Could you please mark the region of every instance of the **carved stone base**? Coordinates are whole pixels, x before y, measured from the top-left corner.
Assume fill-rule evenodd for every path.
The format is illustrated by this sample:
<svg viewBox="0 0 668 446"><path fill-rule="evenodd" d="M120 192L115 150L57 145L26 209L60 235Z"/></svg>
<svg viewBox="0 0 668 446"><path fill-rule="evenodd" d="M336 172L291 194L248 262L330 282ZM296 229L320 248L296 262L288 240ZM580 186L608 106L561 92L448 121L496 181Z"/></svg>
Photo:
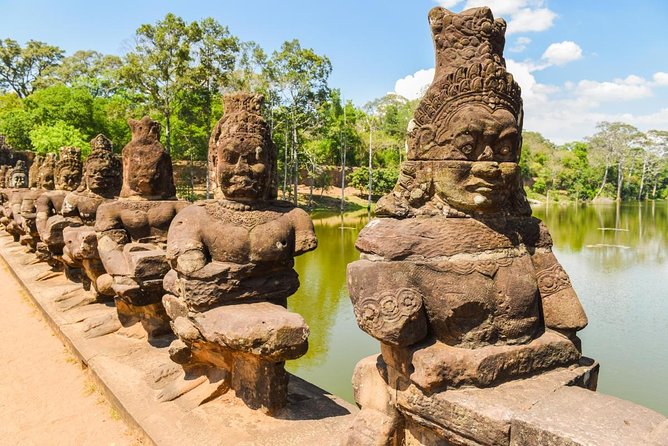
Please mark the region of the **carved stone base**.
<svg viewBox="0 0 668 446"><path fill-rule="evenodd" d="M117 308L119 320L124 327L131 327L139 322L148 335L149 339L159 336L171 333L171 329L169 323L169 319L161 303L157 303L140 306L134 305L129 303L123 299L118 297L114 299Z"/></svg>
<svg viewBox="0 0 668 446"><path fill-rule="evenodd" d="M566 367L576 364L581 356L575 344L569 339L557 333L548 331L528 344L518 345L490 346L475 349L459 348L436 342L429 345L418 345L411 348L396 348L382 343L383 357L396 369L401 371L417 385L426 391L432 392L465 385L472 385L478 387L488 387L502 382L525 377L559 367Z"/></svg>
<svg viewBox="0 0 668 446"><path fill-rule="evenodd" d="M650 445L668 445L668 436L660 437L668 422L662 415L637 405L595 392L599 366L594 360L583 358L575 365L546 372L530 378L519 379L485 389L468 387L433 393L425 392L383 361L382 356L372 356L360 361L356 367L353 378L356 401L362 408L348 434L346 445L365 446L390 446L399 444L409 446L527 446L531 445L560 446L577 446L599 444Z"/></svg>
<svg viewBox="0 0 668 446"><path fill-rule="evenodd" d="M173 318L172 327L179 338L170 345L170 356L172 360L183 365L190 374L198 370L216 368L226 375L229 388L249 407L272 415L287 404L288 375L284 367L285 360L298 358L306 352L308 346L307 339L309 330L301 316L280 306L266 302L223 306L201 313L193 313L189 318L180 310L174 296L166 296L163 300L168 311Z"/></svg>

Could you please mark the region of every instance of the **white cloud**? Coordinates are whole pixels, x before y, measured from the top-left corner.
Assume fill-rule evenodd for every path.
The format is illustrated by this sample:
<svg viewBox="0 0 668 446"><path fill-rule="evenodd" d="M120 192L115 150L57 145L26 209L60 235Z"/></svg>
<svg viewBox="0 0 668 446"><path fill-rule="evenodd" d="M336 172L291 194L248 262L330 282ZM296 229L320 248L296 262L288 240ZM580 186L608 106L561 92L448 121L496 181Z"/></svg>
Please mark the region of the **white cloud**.
<svg viewBox="0 0 668 446"><path fill-rule="evenodd" d="M424 70L420 70L413 74L405 77L396 81L394 90L396 94L398 94L408 99L412 100L421 96L426 88L431 84L435 73L435 68Z"/></svg>
<svg viewBox="0 0 668 446"><path fill-rule="evenodd" d="M616 79L612 81L607 81L601 82L589 80L582 80L577 83L576 94L583 99L589 99L598 103L603 102L626 101L644 98L652 96L652 90L646 80L632 75L624 79Z"/></svg>
<svg viewBox="0 0 668 446"><path fill-rule="evenodd" d="M580 59L582 56L582 48L573 41L564 41L559 43L551 43L545 51L542 56L545 61L551 65L561 65Z"/></svg>
<svg viewBox="0 0 668 446"><path fill-rule="evenodd" d="M532 40L530 38L526 37L520 37L515 40L515 44L507 50L513 52L518 52L516 53L522 52L527 48L528 44L530 44Z"/></svg>
<svg viewBox="0 0 668 446"><path fill-rule="evenodd" d="M507 34L527 32L539 32L549 29L558 15L545 6L545 0L466 0L462 9L467 9L475 7L488 6L492 11L495 17L504 17L508 23ZM449 9L453 8L463 3L463 0L435 0L439 5Z"/></svg>
<svg viewBox="0 0 668 446"><path fill-rule="evenodd" d="M511 16L531 4L543 3L529 0L468 0L463 8L466 9L477 7L486 6L490 8L496 17Z"/></svg>
<svg viewBox="0 0 668 446"><path fill-rule="evenodd" d="M461 2L461 0L437 0L437 3L441 6L448 9L453 7L457 5L457 4Z"/></svg>
<svg viewBox="0 0 668 446"><path fill-rule="evenodd" d="M656 85L664 86L668 86L668 73L664 72L658 72L653 75L653 79Z"/></svg>
<svg viewBox="0 0 668 446"><path fill-rule="evenodd" d="M557 14L547 8L543 8L535 9L525 8L511 15L506 34L509 35L522 32L539 32L544 31L552 27L554 20Z"/></svg>

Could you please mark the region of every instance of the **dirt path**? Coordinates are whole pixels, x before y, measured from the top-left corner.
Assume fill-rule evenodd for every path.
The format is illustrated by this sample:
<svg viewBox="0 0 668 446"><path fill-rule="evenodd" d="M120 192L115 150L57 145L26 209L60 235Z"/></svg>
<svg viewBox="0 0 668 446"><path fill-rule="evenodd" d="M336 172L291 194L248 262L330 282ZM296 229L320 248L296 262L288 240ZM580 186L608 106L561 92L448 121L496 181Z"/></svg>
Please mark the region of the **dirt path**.
<svg viewBox="0 0 668 446"><path fill-rule="evenodd" d="M9 271L4 261L0 257L0 297L2 304L0 315L1 336L0 341L0 445L87 445L139 445L143 444L128 428L105 398L100 394L96 386L76 360L53 333L20 285Z"/></svg>

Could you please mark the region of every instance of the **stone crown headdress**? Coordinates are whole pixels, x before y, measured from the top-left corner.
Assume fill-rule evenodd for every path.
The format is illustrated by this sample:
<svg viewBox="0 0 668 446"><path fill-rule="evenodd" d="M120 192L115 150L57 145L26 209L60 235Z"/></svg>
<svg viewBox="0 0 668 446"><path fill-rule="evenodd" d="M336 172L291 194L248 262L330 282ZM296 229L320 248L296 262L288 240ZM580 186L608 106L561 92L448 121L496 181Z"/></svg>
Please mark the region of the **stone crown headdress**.
<svg viewBox="0 0 668 446"><path fill-rule="evenodd" d="M58 174L62 169L67 168L80 171L82 169L81 152L80 148L72 147L62 147L60 150L60 157L56 163L56 170Z"/></svg>
<svg viewBox="0 0 668 446"><path fill-rule="evenodd" d="M495 19L489 8L475 8L457 14L437 6L430 11L429 17L436 53L436 63L434 80L415 112L414 119L416 125L434 122L453 112L461 105L467 103L482 103L493 109L500 107L508 109L521 121L522 105L521 90L511 74L507 72L503 55L505 39L506 22L502 19Z"/></svg>
<svg viewBox="0 0 668 446"><path fill-rule="evenodd" d="M109 162L116 159L113 152L113 145L111 141L104 134L99 134L90 141L91 153L87 158L85 164L87 164L90 162L98 160ZM114 162L120 162L120 160Z"/></svg>

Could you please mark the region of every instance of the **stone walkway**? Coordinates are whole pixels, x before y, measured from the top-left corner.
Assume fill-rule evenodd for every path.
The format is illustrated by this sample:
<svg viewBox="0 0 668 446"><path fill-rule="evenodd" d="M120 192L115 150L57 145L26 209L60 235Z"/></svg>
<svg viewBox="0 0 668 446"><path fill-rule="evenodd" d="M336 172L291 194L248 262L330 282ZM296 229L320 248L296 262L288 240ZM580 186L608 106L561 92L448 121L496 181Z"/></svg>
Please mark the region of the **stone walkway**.
<svg viewBox="0 0 668 446"><path fill-rule="evenodd" d="M21 286L10 272L5 262L0 257L0 285L2 304L0 315L0 325L2 332L0 345L0 445L131 445L136 446L144 444L124 423L80 365L53 333Z"/></svg>

